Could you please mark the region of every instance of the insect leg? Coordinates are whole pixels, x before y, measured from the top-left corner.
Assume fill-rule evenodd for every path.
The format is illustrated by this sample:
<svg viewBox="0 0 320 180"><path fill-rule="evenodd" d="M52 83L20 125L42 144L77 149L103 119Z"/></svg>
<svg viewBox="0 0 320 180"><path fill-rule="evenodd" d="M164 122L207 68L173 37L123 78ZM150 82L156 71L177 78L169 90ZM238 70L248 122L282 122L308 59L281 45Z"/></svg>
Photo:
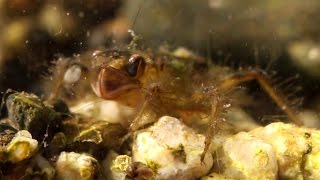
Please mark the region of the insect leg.
<svg viewBox="0 0 320 180"><path fill-rule="evenodd" d="M218 89L222 91L228 90L244 82L255 80L257 81L264 90L273 100L281 110L285 112L290 120L295 124L300 125L298 126L302 125L302 123L298 118L294 110L288 106L288 104L282 94L275 89L270 82L265 72L259 69L252 69L254 70L250 70L237 72L230 77L224 80L219 84Z"/></svg>
<svg viewBox="0 0 320 180"><path fill-rule="evenodd" d="M137 114L133 120L130 124L130 131L133 132L138 129L139 129L145 125L143 121L145 115L145 111L147 110L149 103L149 101L147 100L145 100L139 109L138 113ZM149 116L148 118L150 118Z"/></svg>
<svg viewBox="0 0 320 180"><path fill-rule="evenodd" d="M211 143L212 137L218 132L214 132L218 130L218 126L222 119L221 118L221 112L223 104L222 100L217 91L216 90L212 93L211 104L211 110L210 117L209 126L206 133L205 142L205 147L201 155L201 162L203 162L205 155L208 150Z"/></svg>

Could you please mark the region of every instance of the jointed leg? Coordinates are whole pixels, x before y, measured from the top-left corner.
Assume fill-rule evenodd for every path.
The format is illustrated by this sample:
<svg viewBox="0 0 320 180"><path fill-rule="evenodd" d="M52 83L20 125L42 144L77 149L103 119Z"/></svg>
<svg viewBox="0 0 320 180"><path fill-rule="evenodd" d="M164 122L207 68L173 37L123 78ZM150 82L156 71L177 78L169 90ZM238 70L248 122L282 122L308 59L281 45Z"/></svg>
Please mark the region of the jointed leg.
<svg viewBox="0 0 320 180"><path fill-rule="evenodd" d="M206 133L205 142L205 147L201 155L201 162L203 162L205 155L211 143L212 138L217 132L214 131L218 131L218 124L221 123L221 112L223 105L221 98L217 92L216 90L212 95L212 98L211 103L212 101L211 108L211 112L210 117L209 126Z"/></svg>
<svg viewBox="0 0 320 180"><path fill-rule="evenodd" d="M256 80L260 85L266 92L275 102L287 115L290 120L294 123L298 125L302 125L302 123L297 117L293 109L290 108L287 104L284 97L278 92L276 90L271 84L268 79L266 74L261 70L249 70L247 71L243 71L236 73L231 77L223 81L218 87L219 90L224 91L236 86L240 84L241 83L253 80Z"/></svg>
<svg viewBox="0 0 320 180"><path fill-rule="evenodd" d="M222 92L229 90L234 87L242 83L247 81L256 80L260 85L266 92L275 102L288 116L290 120L294 123L298 125L302 125L302 122L299 120L294 112L294 110L289 107L286 102L282 95L273 88L266 75L263 71L259 70L249 70L235 73L234 75L223 81L217 86L218 90L213 93L212 98L211 110L209 126L206 134L205 143L205 147L203 152L201 156L201 160L202 162L208 149L211 143L212 136L213 136L218 132L213 132L218 130L217 126L221 121L221 112L223 104L221 97L219 97L218 91Z"/></svg>
<svg viewBox="0 0 320 180"><path fill-rule="evenodd" d="M139 109L138 113L137 114L133 120L134 121L130 122L130 127L129 127L131 132L133 132L141 128L147 124L150 123L150 119L156 119L155 117L151 117L151 115L150 113L155 116L155 113L149 112L148 116L146 116L146 114L150 105L150 101L149 100L145 100Z"/></svg>

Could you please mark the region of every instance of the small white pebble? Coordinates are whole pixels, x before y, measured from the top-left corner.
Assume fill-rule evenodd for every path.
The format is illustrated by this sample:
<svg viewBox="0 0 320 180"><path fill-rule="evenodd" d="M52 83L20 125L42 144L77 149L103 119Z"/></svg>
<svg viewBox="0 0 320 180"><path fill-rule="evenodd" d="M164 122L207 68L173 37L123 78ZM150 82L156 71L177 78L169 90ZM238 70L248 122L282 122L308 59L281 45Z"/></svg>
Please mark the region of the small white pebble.
<svg viewBox="0 0 320 180"><path fill-rule="evenodd" d="M90 156L86 154L81 154L73 152L62 152L59 156L57 161L56 163L56 167L57 179L62 180L76 179L80 179L93 180L95 175L97 171L97 160Z"/></svg>
<svg viewBox="0 0 320 180"><path fill-rule="evenodd" d="M134 142L133 149L133 161L138 161L147 165L157 173L156 179L195 179L207 174L213 163L212 155L208 152L206 155L203 162L201 162L200 158L204 148L204 142L205 136L197 134L190 128L189 128L177 119L169 116L164 116L157 121L154 125L147 129L137 132Z"/></svg>
<svg viewBox="0 0 320 180"><path fill-rule="evenodd" d="M305 133L310 130L305 129L301 129L294 125L281 123L273 123L263 128L257 128L249 133L258 137L263 140L267 143L271 144L276 153L278 161L279 171L279 177L287 179L296 179L294 178L300 179L304 177L303 172L301 169L301 165L303 162L302 158L307 151L308 153L311 143L310 139L305 136Z"/></svg>
<svg viewBox="0 0 320 180"><path fill-rule="evenodd" d="M16 133L14 137L6 147L5 152L6 150L8 162L9 161L13 163L17 163L21 161L29 158L35 154L38 147L38 141L32 138L31 134L27 131L25 130L21 130Z"/></svg>
<svg viewBox="0 0 320 180"><path fill-rule="evenodd" d="M276 155L271 145L247 133L239 133L226 141L223 146L224 157L222 160L222 162L226 168L224 174L236 179L277 179L278 168Z"/></svg>

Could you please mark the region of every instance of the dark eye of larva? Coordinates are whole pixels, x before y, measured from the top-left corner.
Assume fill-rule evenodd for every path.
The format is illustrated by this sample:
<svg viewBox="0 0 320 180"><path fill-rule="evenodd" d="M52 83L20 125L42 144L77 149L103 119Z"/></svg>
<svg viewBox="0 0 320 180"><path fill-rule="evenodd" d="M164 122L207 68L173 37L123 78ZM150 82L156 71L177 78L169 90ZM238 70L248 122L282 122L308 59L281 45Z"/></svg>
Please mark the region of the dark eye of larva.
<svg viewBox="0 0 320 180"><path fill-rule="evenodd" d="M128 74L132 77L139 77L143 73L145 66L145 61L143 57L139 55L135 54L133 55L129 58L128 63L126 66L126 70Z"/></svg>

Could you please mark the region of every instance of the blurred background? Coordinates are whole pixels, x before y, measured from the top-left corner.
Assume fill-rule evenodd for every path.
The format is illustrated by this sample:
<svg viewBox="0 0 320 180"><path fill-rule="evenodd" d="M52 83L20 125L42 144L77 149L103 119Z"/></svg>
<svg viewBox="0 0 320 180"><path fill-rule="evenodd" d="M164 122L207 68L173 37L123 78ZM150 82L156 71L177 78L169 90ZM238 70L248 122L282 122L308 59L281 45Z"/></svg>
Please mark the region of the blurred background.
<svg viewBox="0 0 320 180"><path fill-rule="evenodd" d="M110 47L116 44L129 43L131 38L127 29L131 29L142 38L144 47L157 48L164 43L174 47L185 47L205 57L211 58L214 63L222 62L227 65L244 66L258 66L265 68L271 64L276 76L285 79L298 75L299 77L294 84L303 88L298 95L304 98L303 108L312 110L314 116L319 116L320 106L320 0L284 0L280 1L275 0L177 0L40 0L0 0L0 92L4 93L8 88L33 92L39 95L43 93L40 85L48 71L50 67L59 56L73 56L99 47Z"/></svg>

